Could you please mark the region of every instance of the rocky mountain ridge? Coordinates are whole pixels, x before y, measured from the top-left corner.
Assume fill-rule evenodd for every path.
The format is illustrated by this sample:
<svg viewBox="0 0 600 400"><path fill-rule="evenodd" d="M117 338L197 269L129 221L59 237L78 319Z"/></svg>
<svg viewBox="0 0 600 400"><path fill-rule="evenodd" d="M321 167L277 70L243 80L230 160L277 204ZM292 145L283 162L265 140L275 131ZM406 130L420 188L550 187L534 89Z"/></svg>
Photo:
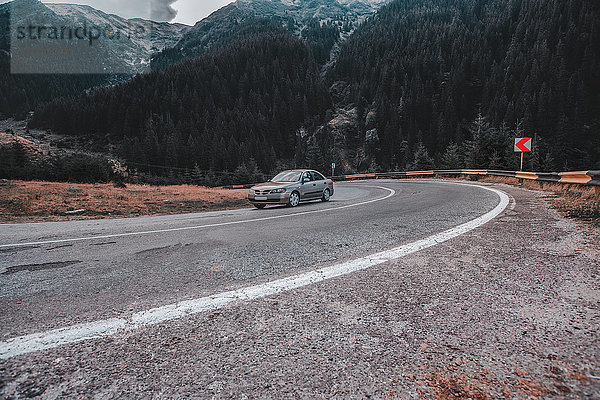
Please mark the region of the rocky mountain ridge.
<svg viewBox="0 0 600 400"><path fill-rule="evenodd" d="M27 46L33 41L37 45L49 46L57 54L57 36L68 34L72 38L71 28L74 32L79 28L83 28L83 38L80 42L89 42L90 48L97 50L91 54L102 54L104 60L91 57L89 72L85 67L78 71L56 71L65 73L78 72L78 73L93 72L103 73L126 72L133 74L147 71L151 56L155 53L172 46L180 40L190 27L180 24L159 23L141 19L127 19L95 9L89 6L74 4L44 4L37 0L14 0L14 1L0 5L0 23L3 38L0 42L4 50L8 51L8 45L12 42L13 57L16 53L14 47ZM71 48L82 49L84 44L73 40L64 43ZM106 63L104 71L91 71L101 62ZM25 70L25 74L45 71ZM84 67L86 60L78 60ZM30 26L34 27L34 31L29 31ZM76 52L75 57L80 58Z"/></svg>
<svg viewBox="0 0 600 400"><path fill-rule="evenodd" d="M331 54L335 55L335 50L361 22L376 12L375 11L389 0L237 0L213 13L193 26L174 47L158 54L153 59L153 67L160 69L186 59L195 58L245 32L248 28L263 25L278 26L305 40L315 55L319 64L324 65L331 61Z"/></svg>

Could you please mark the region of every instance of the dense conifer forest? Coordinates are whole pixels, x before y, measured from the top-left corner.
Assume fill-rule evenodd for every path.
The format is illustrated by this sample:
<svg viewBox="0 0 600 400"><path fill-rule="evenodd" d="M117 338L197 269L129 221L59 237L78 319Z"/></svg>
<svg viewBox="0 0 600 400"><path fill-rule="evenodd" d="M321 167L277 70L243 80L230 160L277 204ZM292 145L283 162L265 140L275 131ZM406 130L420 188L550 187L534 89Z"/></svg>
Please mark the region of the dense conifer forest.
<svg viewBox="0 0 600 400"><path fill-rule="evenodd" d="M148 167L152 165L216 171L234 171L242 164L248 164L252 158L261 171L271 171L279 160L290 160L294 158L298 140L297 133L301 126L321 121L326 111L331 105L327 91L319 77L318 70L309 50L301 41L282 30L249 34L205 56L133 79L115 88L98 90L89 95L55 101L38 113L32 122L32 126L49 126L58 131L74 135L96 135L99 141L106 137L111 143L120 143L120 154L129 162Z"/></svg>
<svg viewBox="0 0 600 400"><path fill-rule="evenodd" d="M10 70L10 59L8 54L0 50L0 105L0 116L14 116L20 119L25 118L30 111L61 96L69 96L81 93L91 87L108 84L120 81L123 77L100 75L11 75Z"/></svg>
<svg viewBox="0 0 600 400"><path fill-rule="evenodd" d="M164 51L156 61L160 69L110 88L98 89L84 95L63 97L39 108L30 126L94 139L98 143L116 145L117 154L140 173L176 176L226 173L227 179L195 179L204 183L249 180L287 166L308 166L327 171L330 162L335 161L343 172L375 170L472 167L516 170L518 158L513 151L514 137L535 136L535 152L526 158L527 168L542 171L600 168L600 2L589 0L395 0L363 23L342 46L336 61L324 76L318 70L329 59L331 47L346 27L308 20L298 40L286 28L264 19L242 25L209 50L203 47L197 58L169 66L181 56L176 49Z"/></svg>
<svg viewBox="0 0 600 400"><path fill-rule="evenodd" d="M270 30L280 28L280 21L265 17L259 17L229 5L216 13L227 13L227 17L219 18L210 18L204 23L192 28L174 48L166 48L152 57L151 64L153 70L162 70L172 65L191 59L197 58L212 50L223 46L239 38L249 34L254 34L264 30Z"/></svg>
<svg viewBox="0 0 600 400"><path fill-rule="evenodd" d="M340 102L358 104L359 120L367 109L375 110L380 152L376 153L377 161L385 168L408 165L420 141L439 167L447 167L443 161L444 152L454 152L456 143L467 159L460 164L472 167L515 168L511 141L516 135L537 137L538 153L531 160L538 169L540 160L553 161L543 165L545 169L584 169L597 166L600 157L600 2L585 0L462 0L398 0L386 7L359 28L343 47L330 80L346 82L351 91Z"/></svg>

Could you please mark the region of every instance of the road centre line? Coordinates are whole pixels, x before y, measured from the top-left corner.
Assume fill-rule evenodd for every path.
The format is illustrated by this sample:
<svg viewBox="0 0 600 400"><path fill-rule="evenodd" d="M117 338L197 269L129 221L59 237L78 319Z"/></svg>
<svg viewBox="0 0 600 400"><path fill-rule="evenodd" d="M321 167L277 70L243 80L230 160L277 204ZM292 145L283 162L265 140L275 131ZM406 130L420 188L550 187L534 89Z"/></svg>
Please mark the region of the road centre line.
<svg viewBox="0 0 600 400"><path fill-rule="evenodd" d="M395 195L396 191L389 188L378 186L365 186L362 187L376 188L385 190L389 192L385 197L380 198L358 203L337 207L307 211L268 217L264 217L238 221L234 221L195 226L187 227L164 229L117 234L103 235L75 238L22 243L6 244L0 245L0 248L14 248L23 247L76 242L98 240L125 237L148 235L160 233L164 233L185 231L209 228L242 224L280 219L339 210L351 208L386 200Z"/></svg>
<svg viewBox="0 0 600 400"><path fill-rule="evenodd" d="M370 268L414 253L434 246L460 236L486 224L501 214L511 202L506 193L487 187L477 186L495 193L501 198L499 204L491 211L471 221L421 240L368 256L293 276L249 287L217 294L211 296L185 301L136 313L129 317L107 319L14 338L0 343L0 359L6 359L88 340L101 338L131 331L169 321L183 318L204 312L213 311L235 302L246 302L308 286Z"/></svg>

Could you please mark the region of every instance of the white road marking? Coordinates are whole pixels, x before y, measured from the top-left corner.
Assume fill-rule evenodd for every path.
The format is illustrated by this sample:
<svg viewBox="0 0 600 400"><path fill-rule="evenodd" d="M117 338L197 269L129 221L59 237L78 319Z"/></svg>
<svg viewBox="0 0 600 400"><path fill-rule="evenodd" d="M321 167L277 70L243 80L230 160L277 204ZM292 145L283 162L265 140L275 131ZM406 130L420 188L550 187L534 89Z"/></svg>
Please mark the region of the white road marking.
<svg viewBox="0 0 600 400"><path fill-rule="evenodd" d="M231 303L249 301L277 294L370 268L434 246L467 233L487 223L502 213L509 206L510 199L505 193L490 188L478 186L495 193L500 197L500 203L491 211L484 215L464 224L421 240L392 249L361 258L293 276L254 286L178 303L136 313L130 318L116 318L88 323L15 338L0 343L0 359L8 359L14 357L87 340L109 336L128 331L221 308Z"/></svg>
<svg viewBox="0 0 600 400"><path fill-rule="evenodd" d="M516 200L512 195L508 195L510 196L510 205L509 209L513 212L516 207Z"/></svg>
<svg viewBox="0 0 600 400"><path fill-rule="evenodd" d="M396 191L389 188L377 186L363 186L385 190L390 193L384 197L354 204L317 210L307 211L275 216L257 218L245 220L210 224L195 226L177 228L163 229L147 231L126 233L94 236L33 242L24 243L6 244L0 245L0 248L14 248L32 246L88 241L125 237L148 235L152 234L174 232L194 230L216 227L242 224L287 218L311 214L321 213L351 208L383 201L395 195Z"/></svg>

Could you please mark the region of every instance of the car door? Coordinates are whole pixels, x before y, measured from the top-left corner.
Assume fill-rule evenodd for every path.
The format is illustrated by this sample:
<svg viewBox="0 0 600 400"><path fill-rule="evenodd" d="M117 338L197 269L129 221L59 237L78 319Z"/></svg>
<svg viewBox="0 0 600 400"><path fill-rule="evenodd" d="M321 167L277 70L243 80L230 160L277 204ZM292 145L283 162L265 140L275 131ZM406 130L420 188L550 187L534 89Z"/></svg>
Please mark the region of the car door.
<svg viewBox="0 0 600 400"><path fill-rule="evenodd" d="M305 171L302 176L302 183L300 187L300 195L303 200L307 199L314 198L315 186L316 186L313 175L310 171Z"/></svg>
<svg viewBox="0 0 600 400"><path fill-rule="evenodd" d="M309 173L312 179L309 186L310 190L309 194L310 198L320 198L324 189L323 183L320 178L320 174L319 174L313 171L309 171Z"/></svg>
<svg viewBox="0 0 600 400"><path fill-rule="evenodd" d="M313 175L315 179L317 191L316 192L315 196L321 197L326 188L328 187L326 178L321 174L319 172L313 171Z"/></svg>

